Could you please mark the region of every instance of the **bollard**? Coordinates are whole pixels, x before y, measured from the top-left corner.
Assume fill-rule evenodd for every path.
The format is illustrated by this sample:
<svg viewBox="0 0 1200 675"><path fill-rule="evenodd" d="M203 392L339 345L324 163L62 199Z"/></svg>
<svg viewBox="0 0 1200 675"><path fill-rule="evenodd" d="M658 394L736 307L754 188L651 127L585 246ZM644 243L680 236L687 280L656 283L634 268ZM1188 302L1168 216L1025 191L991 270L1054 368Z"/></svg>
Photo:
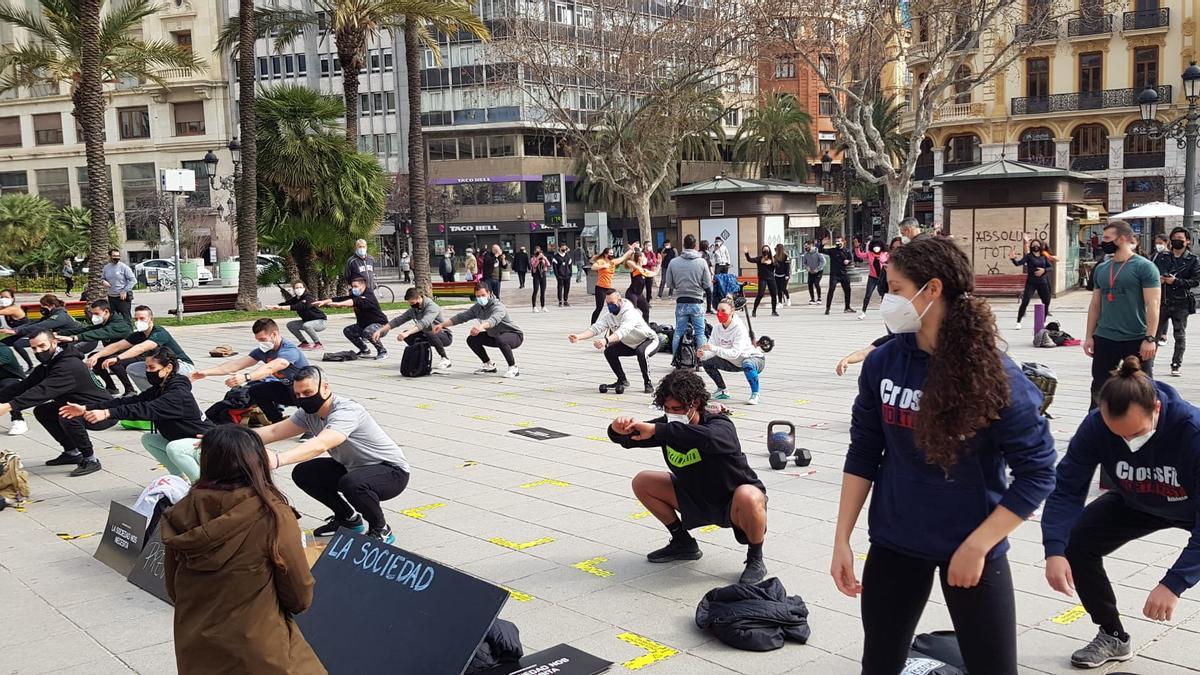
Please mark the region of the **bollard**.
<svg viewBox="0 0 1200 675"><path fill-rule="evenodd" d="M1034 306L1034 315L1033 332L1035 336L1044 328L1046 316L1046 309L1045 305L1039 303Z"/></svg>

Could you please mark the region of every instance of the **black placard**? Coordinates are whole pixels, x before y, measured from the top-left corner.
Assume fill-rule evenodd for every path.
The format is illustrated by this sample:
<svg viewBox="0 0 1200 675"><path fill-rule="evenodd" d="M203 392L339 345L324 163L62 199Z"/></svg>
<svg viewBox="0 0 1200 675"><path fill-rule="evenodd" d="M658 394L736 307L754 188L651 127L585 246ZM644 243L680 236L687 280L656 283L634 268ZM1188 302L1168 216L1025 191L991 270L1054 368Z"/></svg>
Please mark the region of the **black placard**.
<svg viewBox="0 0 1200 675"><path fill-rule="evenodd" d="M161 541L159 528L155 527L151 533L146 537L146 542L140 555L128 577L128 581L151 594L168 603L174 605L165 587L165 547Z"/></svg>
<svg viewBox="0 0 1200 675"><path fill-rule="evenodd" d="M101 541L93 557L107 565L123 576L128 576L141 553L144 543L147 520L145 516L113 500L110 505L110 512L105 529L101 534Z"/></svg>
<svg viewBox="0 0 1200 675"><path fill-rule="evenodd" d="M569 434L563 433L540 427L523 428L510 430L510 433L520 435L537 440L546 440L560 438L569 436Z"/></svg>
<svg viewBox="0 0 1200 675"><path fill-rule="evenodd" d="M550 648L525 657L516 663L498 665L475 674L476 675L551 675L593 675L607 670L613 663L564 644L560 644Z"/></svg>
<svg viewBox="0 0 1200 675"><path fill-rule="evenodd" d="M331 675L381 672L418 675L462 673L510 594L506 590L446 566L343 528L332 539L312 569L316 582L312 607L296 618L304 635Z"/></svg>

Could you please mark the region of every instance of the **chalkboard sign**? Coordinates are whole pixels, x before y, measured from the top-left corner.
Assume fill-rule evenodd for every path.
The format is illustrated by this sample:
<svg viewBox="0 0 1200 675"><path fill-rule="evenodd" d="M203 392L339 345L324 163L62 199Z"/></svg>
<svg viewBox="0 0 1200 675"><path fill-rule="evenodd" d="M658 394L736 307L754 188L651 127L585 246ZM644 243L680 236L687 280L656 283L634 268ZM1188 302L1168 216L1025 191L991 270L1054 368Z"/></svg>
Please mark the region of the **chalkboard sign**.
<svg viewBox="0 0 1200 675"><path fill-rule="evenodd" d="M153 531L146 538L146 542L140 555L128 577L128 581L169 604L173 604L167 592L165 585L165 559L166 551L161 539L159 528L155 527Z"/></svg>
<svg viewBox="0 0 1200 675"><path fill-rule="evenodd" d="M312 570L316 583L312 608L296 617L304 635L331 675L381 672L418 675L462 673L507 599L506 590L446 566L343 528L332 538Z"/></svg>
<svg viewBox="0 0 1200 675"><path fill-rule="evenodd" d="M503 664L475 673L474 675L548 675L552 673L558 675L594 675L608 670L612 663L565 644L560 644L550 648L525 657L515 663Z"/></svg>
<svg viewBox="0 0 1200 675"><path fill-rule="evenodd" d="M105 529L101 534L101 541L93 557L107 565L123 576L128 576L139 556L143 547L147 521L145 516L113 500L110 506L110 512Z"/></svg>

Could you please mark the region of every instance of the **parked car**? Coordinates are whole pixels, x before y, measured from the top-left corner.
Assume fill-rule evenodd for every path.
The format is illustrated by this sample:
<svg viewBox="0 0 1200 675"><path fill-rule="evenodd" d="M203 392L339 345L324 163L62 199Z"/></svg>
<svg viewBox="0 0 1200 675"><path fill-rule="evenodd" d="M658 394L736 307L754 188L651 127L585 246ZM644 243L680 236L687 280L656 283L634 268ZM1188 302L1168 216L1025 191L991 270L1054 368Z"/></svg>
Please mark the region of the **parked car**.
<svg viewBox="0 0 1200 675"><path fill-rule="evenodd" d="M0 277L9 277L14 275L14 271L10 268L4 265L0 264Z"/></svg>
<svg viewBox="0 0 1200 675"><path fill-rule="evenodd" d="M151 269L157 270L159 275L175 276L175 265L173 259L149 259L136 264L134 268L135 275L144 282L146 279L146 270ZM213 274L209 269L202 265L198 268L198 282L205 285L213 279Z"/></svg>
<svg viewBox="0 0 1200 675"><path fill-rule="evenodd" d="M256 274L261 274L270 267L276 266L282 269L285 267L285 260L280 256L273 254L258 253L257 257L256 268ZM240 261L240 256L233 256L232 261Z"/></svg>

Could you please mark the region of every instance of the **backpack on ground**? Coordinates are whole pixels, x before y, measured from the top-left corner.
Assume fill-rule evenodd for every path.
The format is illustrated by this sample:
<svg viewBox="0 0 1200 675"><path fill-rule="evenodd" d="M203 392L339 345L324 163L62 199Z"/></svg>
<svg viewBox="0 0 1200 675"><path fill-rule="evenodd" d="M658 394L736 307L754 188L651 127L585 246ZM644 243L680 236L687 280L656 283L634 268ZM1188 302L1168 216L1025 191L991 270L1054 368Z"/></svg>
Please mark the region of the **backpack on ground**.
<svg viewBox="0 0 1200 675"><path fill-rule="evenodd" d="M1031 362L1022 362L1021 367L1022 372L1043 393L1043 400L1039 412L1047 418L1052 418L1047 411L1053 401L1058 381L1055 372L1050 367L1043 364Z"/></svg>
<svg viewBox="0 0 1200 675"><path fill-rule="evenodd" d="M404 377L422 377L432 374L432 348L428 340L418 340L404 348L400 364L400 374Z"/></svg>
<svg viewBox="0 0 1200 675"><path fill-rule="evenodd" d="M19 455L9 450L2 450L0 454L0 510L8 506L16 506L29 498L30 494L28 479L28 474L24 469Z"/></svg>
<svg viewBox="0 0 1200 675"><path fill-rule="evenodd" d="M664 353L670 353L674 334L674 326L662 325L652 322L649 324L659 338L659 344L657 352Z"/></svg>
<svg viewBox="0 0 1200 675"><path fill-rule="evenodd" d="M693 369L699 367L699 360L696 353L696 344L693 327L689 326L680 340L678 349L675 353L672 362L673 368L688 368Z"/></svg>

